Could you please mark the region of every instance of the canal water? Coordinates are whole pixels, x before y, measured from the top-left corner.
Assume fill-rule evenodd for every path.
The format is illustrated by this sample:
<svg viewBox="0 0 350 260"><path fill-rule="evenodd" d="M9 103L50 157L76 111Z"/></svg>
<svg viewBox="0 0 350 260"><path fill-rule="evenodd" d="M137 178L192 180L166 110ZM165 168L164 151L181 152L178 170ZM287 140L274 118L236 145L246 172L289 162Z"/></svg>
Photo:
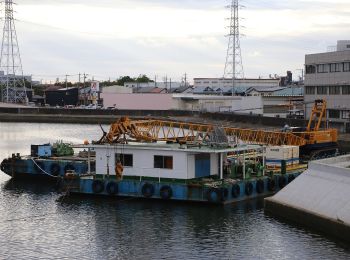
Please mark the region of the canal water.
<svg viewBox="0 0 350 260"><path fill-rule="evenodd" d="M14 181L4 174L0 172L0 259L239 259L350 259L350 245L337 241L296 225L278 220L264 214L262 200L255 200L235 205L217 206L137 200L133 199L113 200L76 197L72 198L55 192L55 184L38 183L26 181ZM17 123L0 123L0 161L13 153L29 154L31 144L39 144L61 140L80 143L85 139L96 140L102 135L99 126L89 125L37 124Z"/></svg>

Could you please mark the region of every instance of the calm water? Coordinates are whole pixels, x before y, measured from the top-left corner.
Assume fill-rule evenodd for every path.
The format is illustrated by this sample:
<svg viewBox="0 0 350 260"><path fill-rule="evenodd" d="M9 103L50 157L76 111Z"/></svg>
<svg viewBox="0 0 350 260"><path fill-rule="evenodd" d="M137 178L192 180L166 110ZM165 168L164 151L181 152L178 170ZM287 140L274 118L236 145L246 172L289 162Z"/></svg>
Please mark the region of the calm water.
<svg viewBox="0 0 350 260"><path fill-rule="evenodd" d="M263 204L261 200L222 207L166 203L154 201L89 199L85 198L68 198L61 194L56 193L53 185L14 181L0 172L0 259L238 259L350 259L350 245L343 244L309 230L271 218L263 214ZM50 124L0 123L0 160L15 152L29 154L31 144L37 144L51 142L61 139L72 142L80 142L84 139L98 139L102 133L98 126Z"/></svg>

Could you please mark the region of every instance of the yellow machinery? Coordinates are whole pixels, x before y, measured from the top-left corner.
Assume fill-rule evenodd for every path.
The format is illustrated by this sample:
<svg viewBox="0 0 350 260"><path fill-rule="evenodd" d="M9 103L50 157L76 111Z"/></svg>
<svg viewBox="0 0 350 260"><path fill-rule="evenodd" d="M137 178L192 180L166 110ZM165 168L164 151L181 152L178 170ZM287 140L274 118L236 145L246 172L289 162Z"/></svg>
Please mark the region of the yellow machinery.
<svg viewBox="0 0 350 260"><path fill-rule="evenodd" d="M329 152L334 151L337 147L337 129L329 129L319 130L323 121L325 124L326 110L326 100L316 100L312 112L308 125L306 129L299 129L299 131L271 131L255 129L247 129L228 127L222 127L227 137L242 141L251 144L276 145L292 145L301 147L301 153L306 155L313 156L319 152ZM126 142L130 138L137 141L153 142L158 141L177 142L182 143L195 142L200 143L208 139L217 126L209 124L203 124L187 122L169 121L149 119L141 120L131 120L127 117L123 117L117 122L112 124L108 133L104 133L103 137L96 143L113 143Z"/></svg>

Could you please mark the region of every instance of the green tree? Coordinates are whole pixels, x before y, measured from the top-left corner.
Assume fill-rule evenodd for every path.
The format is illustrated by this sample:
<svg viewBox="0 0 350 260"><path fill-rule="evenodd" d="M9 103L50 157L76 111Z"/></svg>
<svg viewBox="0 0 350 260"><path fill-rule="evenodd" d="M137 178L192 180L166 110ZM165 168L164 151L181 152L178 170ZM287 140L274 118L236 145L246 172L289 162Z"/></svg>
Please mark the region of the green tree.
<svg viewBox="0 0 350 260"><path fill-rule="evenodd" d="M139 75L136 79L135 81L139 83L140 83L155 82L149 78L145 75Z"/></svg>
<svg viewBox="0 0 350 260"><path fill-rule="evenodd" d="M124 86L124 83L127 82L135 82L135 80L129 76L124 76L120 77L117 81L117 85Z"/></svg>

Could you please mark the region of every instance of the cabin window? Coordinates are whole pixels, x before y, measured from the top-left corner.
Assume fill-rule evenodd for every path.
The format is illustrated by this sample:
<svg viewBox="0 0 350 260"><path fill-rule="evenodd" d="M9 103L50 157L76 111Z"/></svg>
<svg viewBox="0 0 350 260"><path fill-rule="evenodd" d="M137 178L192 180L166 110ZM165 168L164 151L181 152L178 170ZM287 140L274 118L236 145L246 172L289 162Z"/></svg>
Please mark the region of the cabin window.
<svg viewBox="0 0 350 260"><path fill-rule="evenodd" d="M134 166L133 165L133 155L131 154L116 154L115 157L115 161L117 164L118 160L119 160L123 166L130 167Z"/></svg>
<svg viewBox="0 0 350 260"><path fill-rule="evenodd" d="M173 157L171 156L161 156L155 155L154 158L154 168L165 169L173 169Z"/></svg>

